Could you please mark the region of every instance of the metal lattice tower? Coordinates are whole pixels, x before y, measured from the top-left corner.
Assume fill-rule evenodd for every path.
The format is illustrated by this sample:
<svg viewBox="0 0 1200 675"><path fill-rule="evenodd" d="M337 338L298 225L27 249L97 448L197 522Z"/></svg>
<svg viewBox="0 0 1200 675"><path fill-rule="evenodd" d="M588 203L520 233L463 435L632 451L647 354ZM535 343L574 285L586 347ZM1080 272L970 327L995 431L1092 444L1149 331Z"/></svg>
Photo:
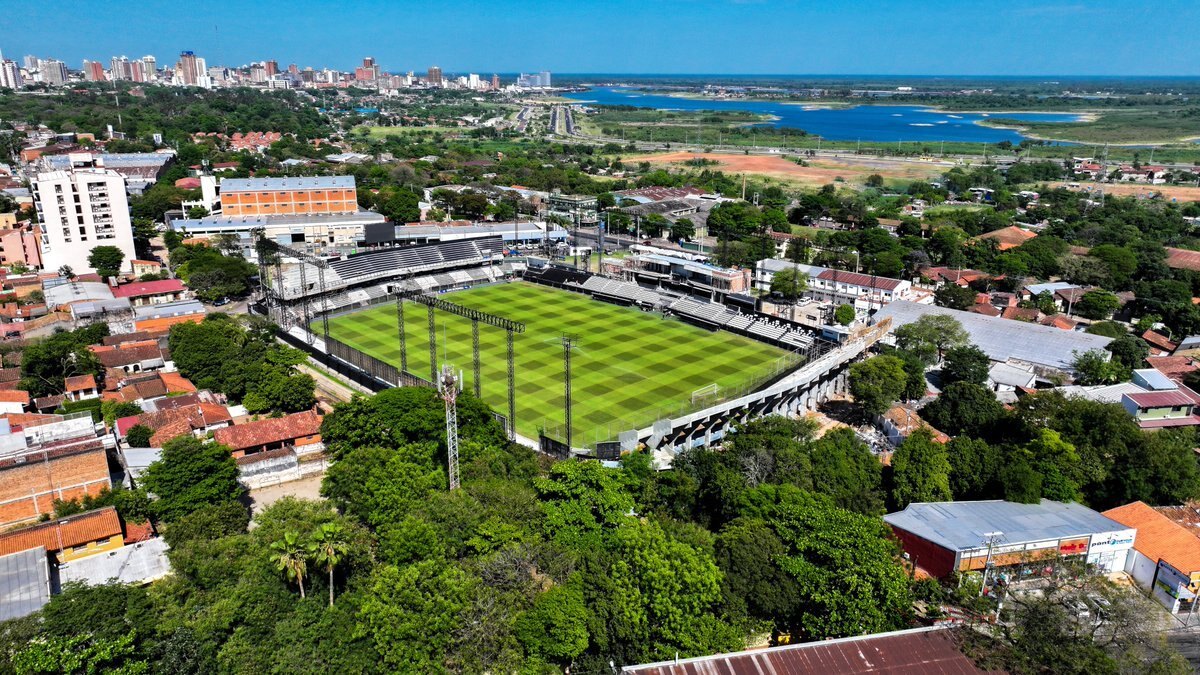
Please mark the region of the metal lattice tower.
<svg viewBox="0 0 1200 675"><path fill-rule="evenodd" d="M441 378L438 383L442 398L445 404L446 416L446 432L449 486L450 490L454 490L460 487L458 453L458 443L456 401L458 390L458 384L453 369L448 365L444 365L442 369Z"/></svg>

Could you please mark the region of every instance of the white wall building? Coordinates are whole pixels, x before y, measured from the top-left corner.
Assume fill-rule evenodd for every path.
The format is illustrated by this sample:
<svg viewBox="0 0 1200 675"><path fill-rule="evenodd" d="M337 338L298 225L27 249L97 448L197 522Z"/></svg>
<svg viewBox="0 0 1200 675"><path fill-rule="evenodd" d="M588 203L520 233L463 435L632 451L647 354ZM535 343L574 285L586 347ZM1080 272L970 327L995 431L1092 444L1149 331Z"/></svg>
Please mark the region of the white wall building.
<svg viewBox="0 0 1200 675"><path fill-rule="evenodd" d="M66 264L76 273L95 271L86 260L96 246L117 246L125 255L121 271L131 271L131 261L136 258L131 220L124 177L114 171L98 168L39 173L31 185L42 230L41 254L44 269L55 270Z"/></svg>

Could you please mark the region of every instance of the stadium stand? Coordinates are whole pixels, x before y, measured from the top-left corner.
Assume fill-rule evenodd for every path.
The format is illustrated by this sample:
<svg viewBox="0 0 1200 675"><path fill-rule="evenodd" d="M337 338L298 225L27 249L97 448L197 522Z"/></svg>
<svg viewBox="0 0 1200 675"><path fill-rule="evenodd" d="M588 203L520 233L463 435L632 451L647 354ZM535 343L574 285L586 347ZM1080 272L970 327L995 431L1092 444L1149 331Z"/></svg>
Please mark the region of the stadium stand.
<svg viewBox="0 0 1200 675"><path fill-rule="evenodd" d="M502 250L502 239L497 236L478 239L392 249L361 254L328 263L324 273L325 290L332 291L363 285L375 280L405 277L427 272L436 272L483 263ZM320 270L307 262L289 266L285 271L282 293L285 300L292 300L319 293ZM302 288L300 264L305 265Z"/></svg>

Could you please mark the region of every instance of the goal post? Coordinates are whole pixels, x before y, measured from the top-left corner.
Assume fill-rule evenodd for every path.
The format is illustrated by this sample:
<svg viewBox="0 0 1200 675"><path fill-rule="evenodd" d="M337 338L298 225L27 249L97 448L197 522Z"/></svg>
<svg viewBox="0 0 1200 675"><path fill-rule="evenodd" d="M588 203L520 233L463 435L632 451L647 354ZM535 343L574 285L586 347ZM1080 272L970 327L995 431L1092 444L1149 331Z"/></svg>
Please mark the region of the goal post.
<svg viewBox="0 0 1200 675"><path fill-rule="evenodd" d="M720 395L720 387L715 382L692 391L691 398L691 403L695 404L699 401L703 401L710 400Z"/></svg>

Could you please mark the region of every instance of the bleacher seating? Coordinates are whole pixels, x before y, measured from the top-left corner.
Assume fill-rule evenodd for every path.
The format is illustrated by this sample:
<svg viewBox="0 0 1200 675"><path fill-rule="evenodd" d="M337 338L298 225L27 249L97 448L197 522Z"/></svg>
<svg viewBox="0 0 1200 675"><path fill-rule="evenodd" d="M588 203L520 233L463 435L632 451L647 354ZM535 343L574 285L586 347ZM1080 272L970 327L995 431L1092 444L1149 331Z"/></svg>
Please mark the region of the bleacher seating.
<svg viewBox="0 0 1200 675"><path fill-rule="evenodd" d="M501 237L487 238L391 249L361 254L330 262L324 273L326 290L335 290L358 285L375 279L404 277L426 272L445 270L485 261L485 250L490 255L501 251L503 247ZM284 276L283 295L290 300L319 292L318 284L320 272L316 266L306 263L288 265ZM300 265L304 265L304 284L302 288Z"/></svg>
<svg viewBox="0 0 1200 675"><path fill-rule="evenodd" d="M641 287L634 283L615 280L597 276L591 276L584 283L577 286L590 294L652 306L657 306L661 300L660 294ZM569 282L569 286L575 286Z"/></svg>
<svg viewBox="0 0 1200 675"><path fill-rule="evenodd" d="M722 327L726 325L736 317L739 313L718 303L702 302L689 298L681 298L670 305L671 311L715 326Z"/></svg>

